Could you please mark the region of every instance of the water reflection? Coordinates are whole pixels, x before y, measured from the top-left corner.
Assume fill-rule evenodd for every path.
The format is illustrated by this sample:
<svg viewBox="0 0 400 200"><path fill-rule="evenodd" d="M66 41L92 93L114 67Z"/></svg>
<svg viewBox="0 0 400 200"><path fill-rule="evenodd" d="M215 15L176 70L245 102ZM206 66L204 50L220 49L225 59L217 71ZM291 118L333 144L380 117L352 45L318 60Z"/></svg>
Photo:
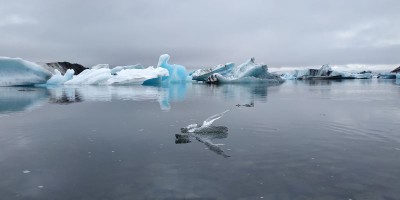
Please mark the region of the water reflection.
<svg viewBox="0 0 400 200"><path fill-rule="evenodd" d="M192 90L205 90L200 87L207 87L210 89L207 91L202 91L202 95L206 95L217 96L223 98L224 100L228 100L238 102L233 105L238 105L246 107L255 107L255 102L259 102L263 103L267 101L268 88L272 87L279 88L280 86L271 85L265 84L240 84L242 85L234 84L210 85L206 85L194 83L192 86Z"/></svg>
<svg viewBox="0 0 400 200"><path fill-rule="evenodd" d="M17 87L0 87L0 113L8 113L24 111L31 110L44 104L50 94L48 90L44 88L35 88L29 87L31 88Z"/></svg>
<svg viewBox="0 0 400 200"><path fill-rule="evenodd" d="M97 102L118 100L141 101L158 101L161 110L167 111L171 109L171 102L179 102L185 100L188 92L192 95L213 96L236 102L231 106L246 107L254 107L257 102L266 102L266 98L268 93L268 85L264 84L226 85L214 85L198 84L171 84L166 87L142 86L79 86L33 87L0 87L0 114L16 112L21 112L34 109L46 103L66 105L74 103L93 101Z"/></svg>
<svg viewBox="0 0 400 200"><path fill-rule="evenodd" d="M49 87L0 87L0 114L27 111L41 106L46 103L57 104L66 104L77 103L87 101L106 101L119 100L142 101L149 101L153 100L159 102L161 109L167 111L171 109L170 101L182 101L185 99L187 88L185 84L172 84L167 87L135 86L71 86Z"/></svg>

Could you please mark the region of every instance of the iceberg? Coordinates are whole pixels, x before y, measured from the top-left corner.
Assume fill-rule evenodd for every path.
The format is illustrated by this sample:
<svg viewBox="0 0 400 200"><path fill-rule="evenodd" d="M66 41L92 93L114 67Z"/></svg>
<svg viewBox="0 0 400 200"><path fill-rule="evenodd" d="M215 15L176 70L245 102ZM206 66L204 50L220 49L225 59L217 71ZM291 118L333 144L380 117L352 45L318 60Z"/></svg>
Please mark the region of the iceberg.
<svg viewBox="0 0 400 200"><path fill-rule="evenodd" d="M353 75L355 79L372 79L372 75L373 76L371 71L364 71L354 74Z"/></svg>
<svg viewBox="0 0 400 200"><path fill-rule="evenodd" d="M185 67L180 65L172 64L172 65L168 63L170 57L168 54L164 54L160 56L157 68L162 68L168 70L169 75L167 79L162 81L165 83L182 83L187 82L188 78L188 74Z"/></svg>
<svg viewBox="0 0 400 200"><path fill-rule="evenodd" d="M399 80L400 80L400 73L397 73L396 75L396 79Z"/></svg>
<svg viewBox="0 0 400 200"><path fill-rule="evenodd" d="M145 67L139 64L135 64L137 65L120 66L117 66L111 69L111 74L113 75L117 75L117 73L123 70L130 69L144 69Z"/></svg>
<svg viewBox="0 0 400 200"><path fill-rule="evenodd" d="M379 79L396 79L396 75L397 77L396 73L386 72L382 73L379 73L378 76Z"/></svg>
<svg viewBox="0 0 400 200"><path fill-rule="evenodd" d="M61 73L61 72L56 69L54 71L55 74L46 82L46 85L61 85L70 80L73 78L74 74L75 73L73 69L68 69L63 76Z"/></svg>
<svg viewBox="0 0 400 200"><path fill-rule="evenodd" d="M107 82L108 85L125 85L138 84L142 84L145 82L144 81L156 78L168 76L168 71L162 68L147 67L149 68L141 69L133 69L135 68L130 69L126 69L119 72L115 75L110 78Z"/></svg>
<svg viewBox="0 0 400 200"><path fill-rule="evenodd" d="M64 83L67 85L128 85L143 84L147 80L165 76L168 76L168 70L161 68L156 68L152 67L144 68L140 65L124 66L120 66L116 69L110 69L108 64L100 64L84 71L78 75L73 77L73 79Z"/></svg>
<svg viewBox="0 0 400 200"><path fill-rule="evenodd" d="M324 65L319 69L313 69L299 70L295 72L296 79L301 80L329 80L348 79L354 79L354 78L353 74L346 72L341 72L335 71L328 65Z"/></svg>
<svg viewBox="0 0 400 200"><path fill-rule="evenodd" d="M363 71L358 73L342 71L336 71L332 69L329 65L324 65L319 69L315 69L295 70L294 76L295 79L302 80L328 80L353 79L371 79L372 75L371 71Z"/></svg>
<svg viewBox="0 0 400 200"><path fill-rule="evenodd" d="M51 72L45 69L39 65L35 63L24 60L20 58L0 57L0 86L26 86L38 84L42 84L46 83L48 79L52 76Z"/></svg>
<svg viewBox="0 0 400 200"><path fill-rule="evenodd" d="M200 69L195 71L191 74L192 78L192 80L199 81L207 81L207 78L213 74L216 73L218 73L224 76L230 73L234 67L235 64L233 63L227 63L224 65L218 65L212 68L204 69Z"/></svg>
<svg viewBox="0 0 400 200"><path fill-rule="evenodd" d="M255 83L259 82L276 83L274 84L282 83L284 80L277 75L268 72L268 67L264 64L259 64L255 63L255 58L251 58L246 62L236 67L234 67L230 73L223 75L219 73L215 73L208 77L206 82L209 83Z"/></svg>
<svg viewBox="0 0 400 200"><path fill-rule="evenodd" d="M289 73L284 73L279 76L284 80L294 80L295 78L295 76Z"/></svg>
<svg viewBox="0 0 400 200"><path fill-rule="evenodd" d="M112 76L109 68L93 68L85 70L83 72L78 75L73 77L74 78L68 81L64 83L67 85L107 85L107 82Z"/></svg>

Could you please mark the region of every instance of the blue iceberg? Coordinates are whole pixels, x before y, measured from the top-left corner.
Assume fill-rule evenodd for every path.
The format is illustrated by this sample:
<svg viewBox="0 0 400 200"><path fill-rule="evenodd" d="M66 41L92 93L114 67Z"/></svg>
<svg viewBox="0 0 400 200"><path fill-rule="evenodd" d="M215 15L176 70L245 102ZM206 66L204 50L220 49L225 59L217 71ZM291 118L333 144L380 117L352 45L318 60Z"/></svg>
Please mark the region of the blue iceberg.
<svg viewBox="0 0 400 200"><path fill-rule="evenodd" d="M164 54L160 56L159 61L157 67L160 67L168 70L169 75L167 79L163 81L165 81L168 83L182 83L187 82L188 76L188 72L187 72L185 67L180 65L172 64L172 65L168 63L170 57L168 54Z"/></svg>

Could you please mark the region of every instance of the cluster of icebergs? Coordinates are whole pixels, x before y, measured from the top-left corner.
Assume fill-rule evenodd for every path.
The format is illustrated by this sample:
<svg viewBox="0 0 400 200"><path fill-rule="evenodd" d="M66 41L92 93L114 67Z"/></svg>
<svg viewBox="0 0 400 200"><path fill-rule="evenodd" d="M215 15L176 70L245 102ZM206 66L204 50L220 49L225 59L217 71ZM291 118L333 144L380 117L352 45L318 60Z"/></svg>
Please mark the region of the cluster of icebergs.
<svg viewBox="0 0 400 200"><path fill-rule="evenodd" d="M244 63L237 66L233 63L228 63L210 68L196 70L189 74L184 66L168 63L170 57L167 53L160 56L157 66L145 67L139 64L123 66L119 66L112 68L107 64L102 64L96 65L90 68L86 68L78 64L73 64L65 62L39 64L16 58L0 57L0 86L18 86L39 85L43 86L56 85L167 85L171 83L184 83L194 81L204 82L212 84L229 83L262 83L277 84L281 83L285 80L290 80L295 79L299 80L332 79L370 79L374 76L371 71L365 71L357 73L345 72L333 70L329 65L324 65L319 69L312 69L296 70L292 73L277 74L268 72L267 65L260 63L256 63L254 58L249 59ZM383 79L393 79L400 78L400 67L391 72L378 74L377 77Z"/></svg>
<svg viewBox="0 0 400 200"><path fill-rule="evenodd" d="M327 65L323 65L320 69L313 69L295 70L294 73L284 73L279 76L285 80L331 80L354 79L370 79L374 77L374 74L370 71L364 71L356 73L352 72L339 71L333 70L331 66ZM399 66L399 68L387 73L381 73L376 75L377 78L384 79L396 79L396 75L400 80L400 74L395 71L400 71Z"/></svg>
<svg viewBox="0 0 400 200"><path fill-rule="evenodd" d="M257 82L282 83L283 79L276 75L268 72L267 65L255 63L255 59L251 58L246 62L238 66L232 63L223 64L210 69L201 69L189 74L184 66L168 63L170 56L166 54L160 56L157 67L145 67L139 64L135 65L119 66L112 68L107 64L102 64L96 65L90 68L86 68L77 64L65 63L50 63L41 65L18 58L14 58L0 57L0 86L17 86L38 85L42 86L57 85L155 85L163 85L173 83L185 83L189 81L201 81L209 83L242 83Z"/></svg>
<svg viewBox="0 0 400 200"><path fill-rule="evenodd" d="M16 86L39 85L119 85L154 84L173 82L186 81L187 77L186 69L182 66L168 64L169 56L166 54L161 56L157 67L153 67L151 66L146 68L140 65L119 66L112 68L107 64L100 64L83 70L78 74L72 69L64 69L58 65L48 65L44 66L17 58L0 57L0 86Z"/></svg>

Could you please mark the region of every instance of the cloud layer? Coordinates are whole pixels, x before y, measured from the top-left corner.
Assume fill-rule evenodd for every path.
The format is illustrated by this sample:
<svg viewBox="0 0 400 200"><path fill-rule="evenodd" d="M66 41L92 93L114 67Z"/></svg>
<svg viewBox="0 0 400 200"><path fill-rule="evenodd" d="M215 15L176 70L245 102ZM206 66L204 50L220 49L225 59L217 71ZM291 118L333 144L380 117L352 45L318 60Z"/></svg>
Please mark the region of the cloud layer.
<svg viewBox="0 0 400 200"><path fill-rule="evenodd" d="M364 64L375 65L400 63L400 11L400 0L384 0L380 1L364 0L348 1L344 0L330 1L307 0L303 1L275 1L255 0L251 1L205 0L188 1L180 0L95 1L61 0L50 1L40 0L25 1L21 0L8 1L0 0L0 56L19 57L34 61L68 61L91 65L99 63L108 63L118 65L141 63L145 65L156 65L160 54L167 53L171 54L171 62L191 67L212 66L220 63L231 62L240 63L252 56L272 67L319 65L328 63L340 65L351 64Z"/></svg>

